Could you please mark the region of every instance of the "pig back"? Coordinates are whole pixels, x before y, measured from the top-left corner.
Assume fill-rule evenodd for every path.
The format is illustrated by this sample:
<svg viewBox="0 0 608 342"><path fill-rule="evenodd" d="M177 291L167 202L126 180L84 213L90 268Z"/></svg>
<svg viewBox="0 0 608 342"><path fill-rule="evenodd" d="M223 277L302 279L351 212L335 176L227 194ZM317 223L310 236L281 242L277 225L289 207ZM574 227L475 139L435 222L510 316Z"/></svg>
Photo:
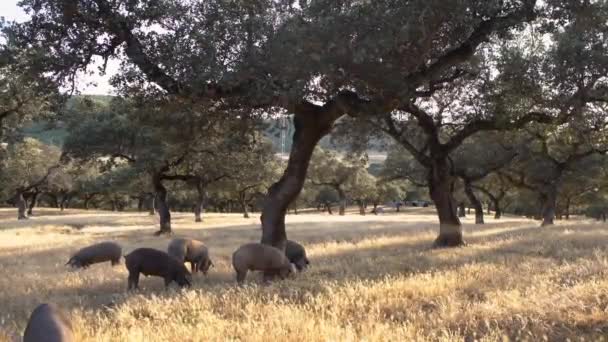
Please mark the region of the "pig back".
<svg viewBox="0 0 608 342"><path fill-rule="evenodd" d="M38 342L42 341L49 342L69 342L74 341L71 325L69 321L60 309L50 304L41 304L33 311L31 315L24 333L23 340L25 342Z"/></svg>

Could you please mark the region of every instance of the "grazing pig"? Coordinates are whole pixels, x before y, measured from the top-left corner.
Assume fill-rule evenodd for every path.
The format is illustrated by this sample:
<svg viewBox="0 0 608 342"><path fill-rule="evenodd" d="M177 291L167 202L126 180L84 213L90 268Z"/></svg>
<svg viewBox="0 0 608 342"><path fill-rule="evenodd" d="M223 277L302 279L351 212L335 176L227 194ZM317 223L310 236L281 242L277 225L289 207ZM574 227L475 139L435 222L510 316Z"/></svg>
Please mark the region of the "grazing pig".
<svg viewBox="0 0 608 342"><path fill-rule="evenodd" d="M125 264L129 272L128 281L128 290L133 288L138 289L139 277L140 273L146 276L152 275L164 278L166 288L174 280L180 287L191 286L191 275L183 263L165 253L165 252L149 248L139 248L125 256Z"/></svg>
<svg viewBox="0 0 608 342"><path fill-rule="evenodd" d="M234 252L232 258L233 266L236 272L237 280L239 284L243 283L249 270L256 271L264 271L264 282L273 279L277 275L282 279L286 278L289 274L296 272L295 265L291 264L283 252L275 247L259 243L249 243L241 246Z"/></svg>
<svg viewBox="0 0 608 342"><path fill-rule="evenodd" d="M296 242L291 240L287 240L285 254L289 261L294 264L298 271L302 271L307 268L310 263L306 255L306 252L303 246Z"/></svg>
<svg viewBox="0 0 608 342"><path fill-rule="evenodd" d="M209 250L203 243L197 240L189 239L184 239L178 238L171 241L168 246L168 254L173 257L182 262L190 262L191 268L193 274L200 270L203 274L207 274L208 270L213 264L209 256Z"/></svg>
<svg viewBox="0 0 608 342"><path fill-rule="evenodd" d="M31 315L24 333L23 340L25 342L39 342L43 341L48 342L69 342L74 341L71 324L63 312L58 308L51 304L42 304L35 308Z"/></svg>
<svg viewBox="0 0 608 342"><path fill-rule="evenodd" d="M102 242L81 249L68 260L67 265L78 268L87 268L92 264L110 261L112 266L120 263L120 259L122 255L122 250L121 246L113 242Z"/></svg>

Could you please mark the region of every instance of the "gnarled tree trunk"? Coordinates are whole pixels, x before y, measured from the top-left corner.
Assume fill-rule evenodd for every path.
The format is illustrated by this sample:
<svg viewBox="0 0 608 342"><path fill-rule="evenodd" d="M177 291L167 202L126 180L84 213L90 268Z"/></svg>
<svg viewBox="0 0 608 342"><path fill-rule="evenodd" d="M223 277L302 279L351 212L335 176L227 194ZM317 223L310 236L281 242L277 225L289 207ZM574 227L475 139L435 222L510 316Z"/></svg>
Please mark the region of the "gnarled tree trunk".
<svg viewBox="0 0 608 342"><path fill-rule="evenodd" d="M163 234L172 234L171 223L171 216L170 209L168 205L168 197L167 190L162 183L161 174L155 174L153 177L153 182L155 193L155 201L154 201L160 220L160 230L155 233L156 237Z"/></svg>
<svg viewBox="0 0 608 342"><path fill-rule="evenodd" d="M476 196L472 188L472 185L470 181L465 181L465 193L467 197L473 206L475 210L475 223L478 224L484 224L483 212L483 208L481 202Z"/></svg>
<svg viewBox="0 0 608 342"><path fill-rule="evenodd" d="M364 202L362 201L358 201L359 209L359 211L360 215L364 216L366 215L365 206Z"/></svg>
<svg viewBox="0 0 608 342"><path fill-rule="evenodd" d="M345 215L346 205L346 195L343 190L339 187L337 187L336 190L338 192L339 200L339 214L340 216L344 216Z"/></svg>
<svg viewBox="0 0 608 342"><path fill-rule="evenodd" d="M557 191L556 187L548 187L547 190L540 195L541 200L542 204L541 209L541 213L542 221L541 226L554 225L554 220L556 213Z"/></svg>
<svg viewBox="0 0 608 342"><path fill-rule="evenodd" d="M196 202L194 207L195 221L196 222L202 222L203 220L203 216L206 196L204 188L201 182L197 182L197 197Z"/></svg>
<svg viewBox="0 0 608 342"><path fill-rule="evenodd" d="M137 200L138 200L137 204L137 208L138 212L142 212L144 209L145 195L141 194L137 196Z"/></svg>
<svg viewBox="0 0 608 342"><path fill-rule="evenodd" d="M494 218L496 219L500 219L502 216L502 210L500 206L500 201L496 200L495 202L494 200L494 205L495 213Z"/></svg>
<svg viewBox="0 0 608 342"><path fill-rule="evenodd" d="M33 215L33 210L37 204L40 192L38 191L34 191L32 194L27 212L28 217Z"/></svg>
<svg viewBox="0 0 608 342"><path fill-rule="evenodd" d="M88 210L89 208L90 201L96 196L99 194L97 193L90 193L84 195L84 201L83 205L85 210Z"/></svg>
<svg viewBox="0 0 608 342"><path fill-rule="evenodd" d="M66 193L62 193L60 203L60 210L62 211L66 208L68 200L68 194Z"/></svg>
<svg viewBox="0 0 608 342"><path fill-rule="evenodd" d="M453 190L453 177L448 162L447 157L432 159L432 165L428 173L428 182L430 198L434 201L439 219L440 227L439 235L435 241L435 246L440 247L446 247L461 246L465 244L463 238L461 222L456 214L456 210L452 194Z"/></svg>
<svg viewBox="0 0 608 342"><path fill-rule="evenodd" d="M154 193L150 193L149 195L149 199L148 204L149 215L155 215L156 211L156 206L155 195Z"/></svg>
<svg viewBox="0 0 608 342"><path fill-rule="evenodd" d="M330 103L321 107L306 102L302 102L294 107L294 126L295 130L292 141L292 146L287 166L280 180L270 187L262 211L261 220L263 232L261 242L284 250L287 237L285 229L285 217L288 206L299 194L303 186L306 176L308 167L313 151L319 140L331 130L334 121L340 116L333 110L334 104Z"/></svg>
<svg viewBox="0 0 608 342"><path fill-rule="evenodd" d="M457 210L457 215L459 218L462 217L466 217L466 207L464 202L460 202L458 205Z"/></svg>
<svg viewBox="0 0 608 342"><path fill-rule="evenodd" d="M240 203L242 210L244 219L245 218L249 218L248 206L246 202L247 201L241 200Z"/></svg>
<svg viewBox="0 0 608 342"><path fill-rule="evenodd" d="M27 203L21 190L17 190L14 199L15 197L14 203L18 210L18 220L28 219L27 212L26 214L27 208Z"/></svg>

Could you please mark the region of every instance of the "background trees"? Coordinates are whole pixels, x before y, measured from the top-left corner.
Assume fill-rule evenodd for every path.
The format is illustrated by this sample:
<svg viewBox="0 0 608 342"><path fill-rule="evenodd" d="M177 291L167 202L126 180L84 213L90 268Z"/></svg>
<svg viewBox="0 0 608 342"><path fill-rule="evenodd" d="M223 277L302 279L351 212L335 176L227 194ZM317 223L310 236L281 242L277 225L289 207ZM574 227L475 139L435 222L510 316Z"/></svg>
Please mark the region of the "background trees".
<svg viewBox="0 0 608 342"><path fill-rule="evenodd" d="M96 158L121 159L149 175L155 192L162 232L171 232L165 182L167 177L194 176L199 172L173 173L208 146L223 143L209 138L227 136L235 129L244 134L255 128L260 119L292 114L294 126L290 156L282 176L268 189L263 206L261 241L283 249L286 238L284 215L303 187L317 143L331 131L336 122L354 128L345 132L351 140L365 141L360 136L385 134L402 147L403 160L411 166L403 177L428 188L428 194L435 204L440 226L436 246L456 246L464 244L460 222L456 214L455 191L458 178L464 179L464 191L477 208L477 219L481 221L481 205L473 183L483 177L466 172L475 161L465 159L479 154L458 152L485 131L519 131L533 123L550 126L555 130L603 126L607 86L606 73L605 2L589 2L516 0L502 1L338 1L283 2L267 1L232 2L220 1L132 1L122 4L104 0L66 2L61 0L25 0L22 4L32 15L32 21L7 26L4 30L19 51L47 51L27 67L59 85L70 85L78 72L86 71L94 59L121 58L123 68L113 81L122 97L93 115L103 124L95 128L93 120L73 123L66 147L74 157L84 156L84 150L98 150ZM371 200L363 195L371 190L372 178L358 170L355 177L364 190L353 196L361 203ZM342 177L329 180L343 203L348 196L342 189L347 180ZM551 192L543 202L552 203L557 196ZM246 203L250 195L236 196ZM547 218L552 210L546 205Z"/></svg>

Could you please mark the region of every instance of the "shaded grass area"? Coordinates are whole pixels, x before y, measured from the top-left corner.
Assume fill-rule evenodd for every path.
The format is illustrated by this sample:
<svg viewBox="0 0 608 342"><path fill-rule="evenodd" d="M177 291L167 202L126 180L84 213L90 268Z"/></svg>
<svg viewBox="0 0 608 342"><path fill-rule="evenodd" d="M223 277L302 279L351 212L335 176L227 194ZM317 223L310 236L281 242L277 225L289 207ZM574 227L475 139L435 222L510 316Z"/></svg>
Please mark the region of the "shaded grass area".
<svg viewBox="0 0 608 342"><path fill-rule="evenodd" d="M123 245L125 253L142 246L165 249L169 239L150 236L156 228L154 218L139 214L77 213L39 220L41 224L33 228L16 228L0 231L0 291L0 340L14 338L22 332L32 309L40 302L54 302L65 308L72 317L78 339L85 341L243 340L248 341L286 340L301 341L351 340L414 341L578 340L603 341L608 335L608 226L580 220L560 223L552 228L538 228L537 222L515 218L498 221L491 220L485 225L464 224L469 247L452 249L430 249L436 233L435 218L429 210L421 209L393 215L333 217L313 214L287 217L288 235L305 245L312 263L311 269L295 278L267 286L261 285L260 275L250 275L246 287L236 288L230 255L242 243L258 240L260 235L257 217L246 221L237 215L209 215L206 222L196 225L190 214L175 214L175 235L197 238L208 243L215 265L208 277L196 276L192 290L165 290L160 278L141 278L142 291L126 294L126 270L124 266L96 265L85 271L69 272L63 265L76 249L90 243L113 239ZM82 230L65 230L65 224L78 221L87 224ZM14 223L1 221L0 229Z"/></svg>

